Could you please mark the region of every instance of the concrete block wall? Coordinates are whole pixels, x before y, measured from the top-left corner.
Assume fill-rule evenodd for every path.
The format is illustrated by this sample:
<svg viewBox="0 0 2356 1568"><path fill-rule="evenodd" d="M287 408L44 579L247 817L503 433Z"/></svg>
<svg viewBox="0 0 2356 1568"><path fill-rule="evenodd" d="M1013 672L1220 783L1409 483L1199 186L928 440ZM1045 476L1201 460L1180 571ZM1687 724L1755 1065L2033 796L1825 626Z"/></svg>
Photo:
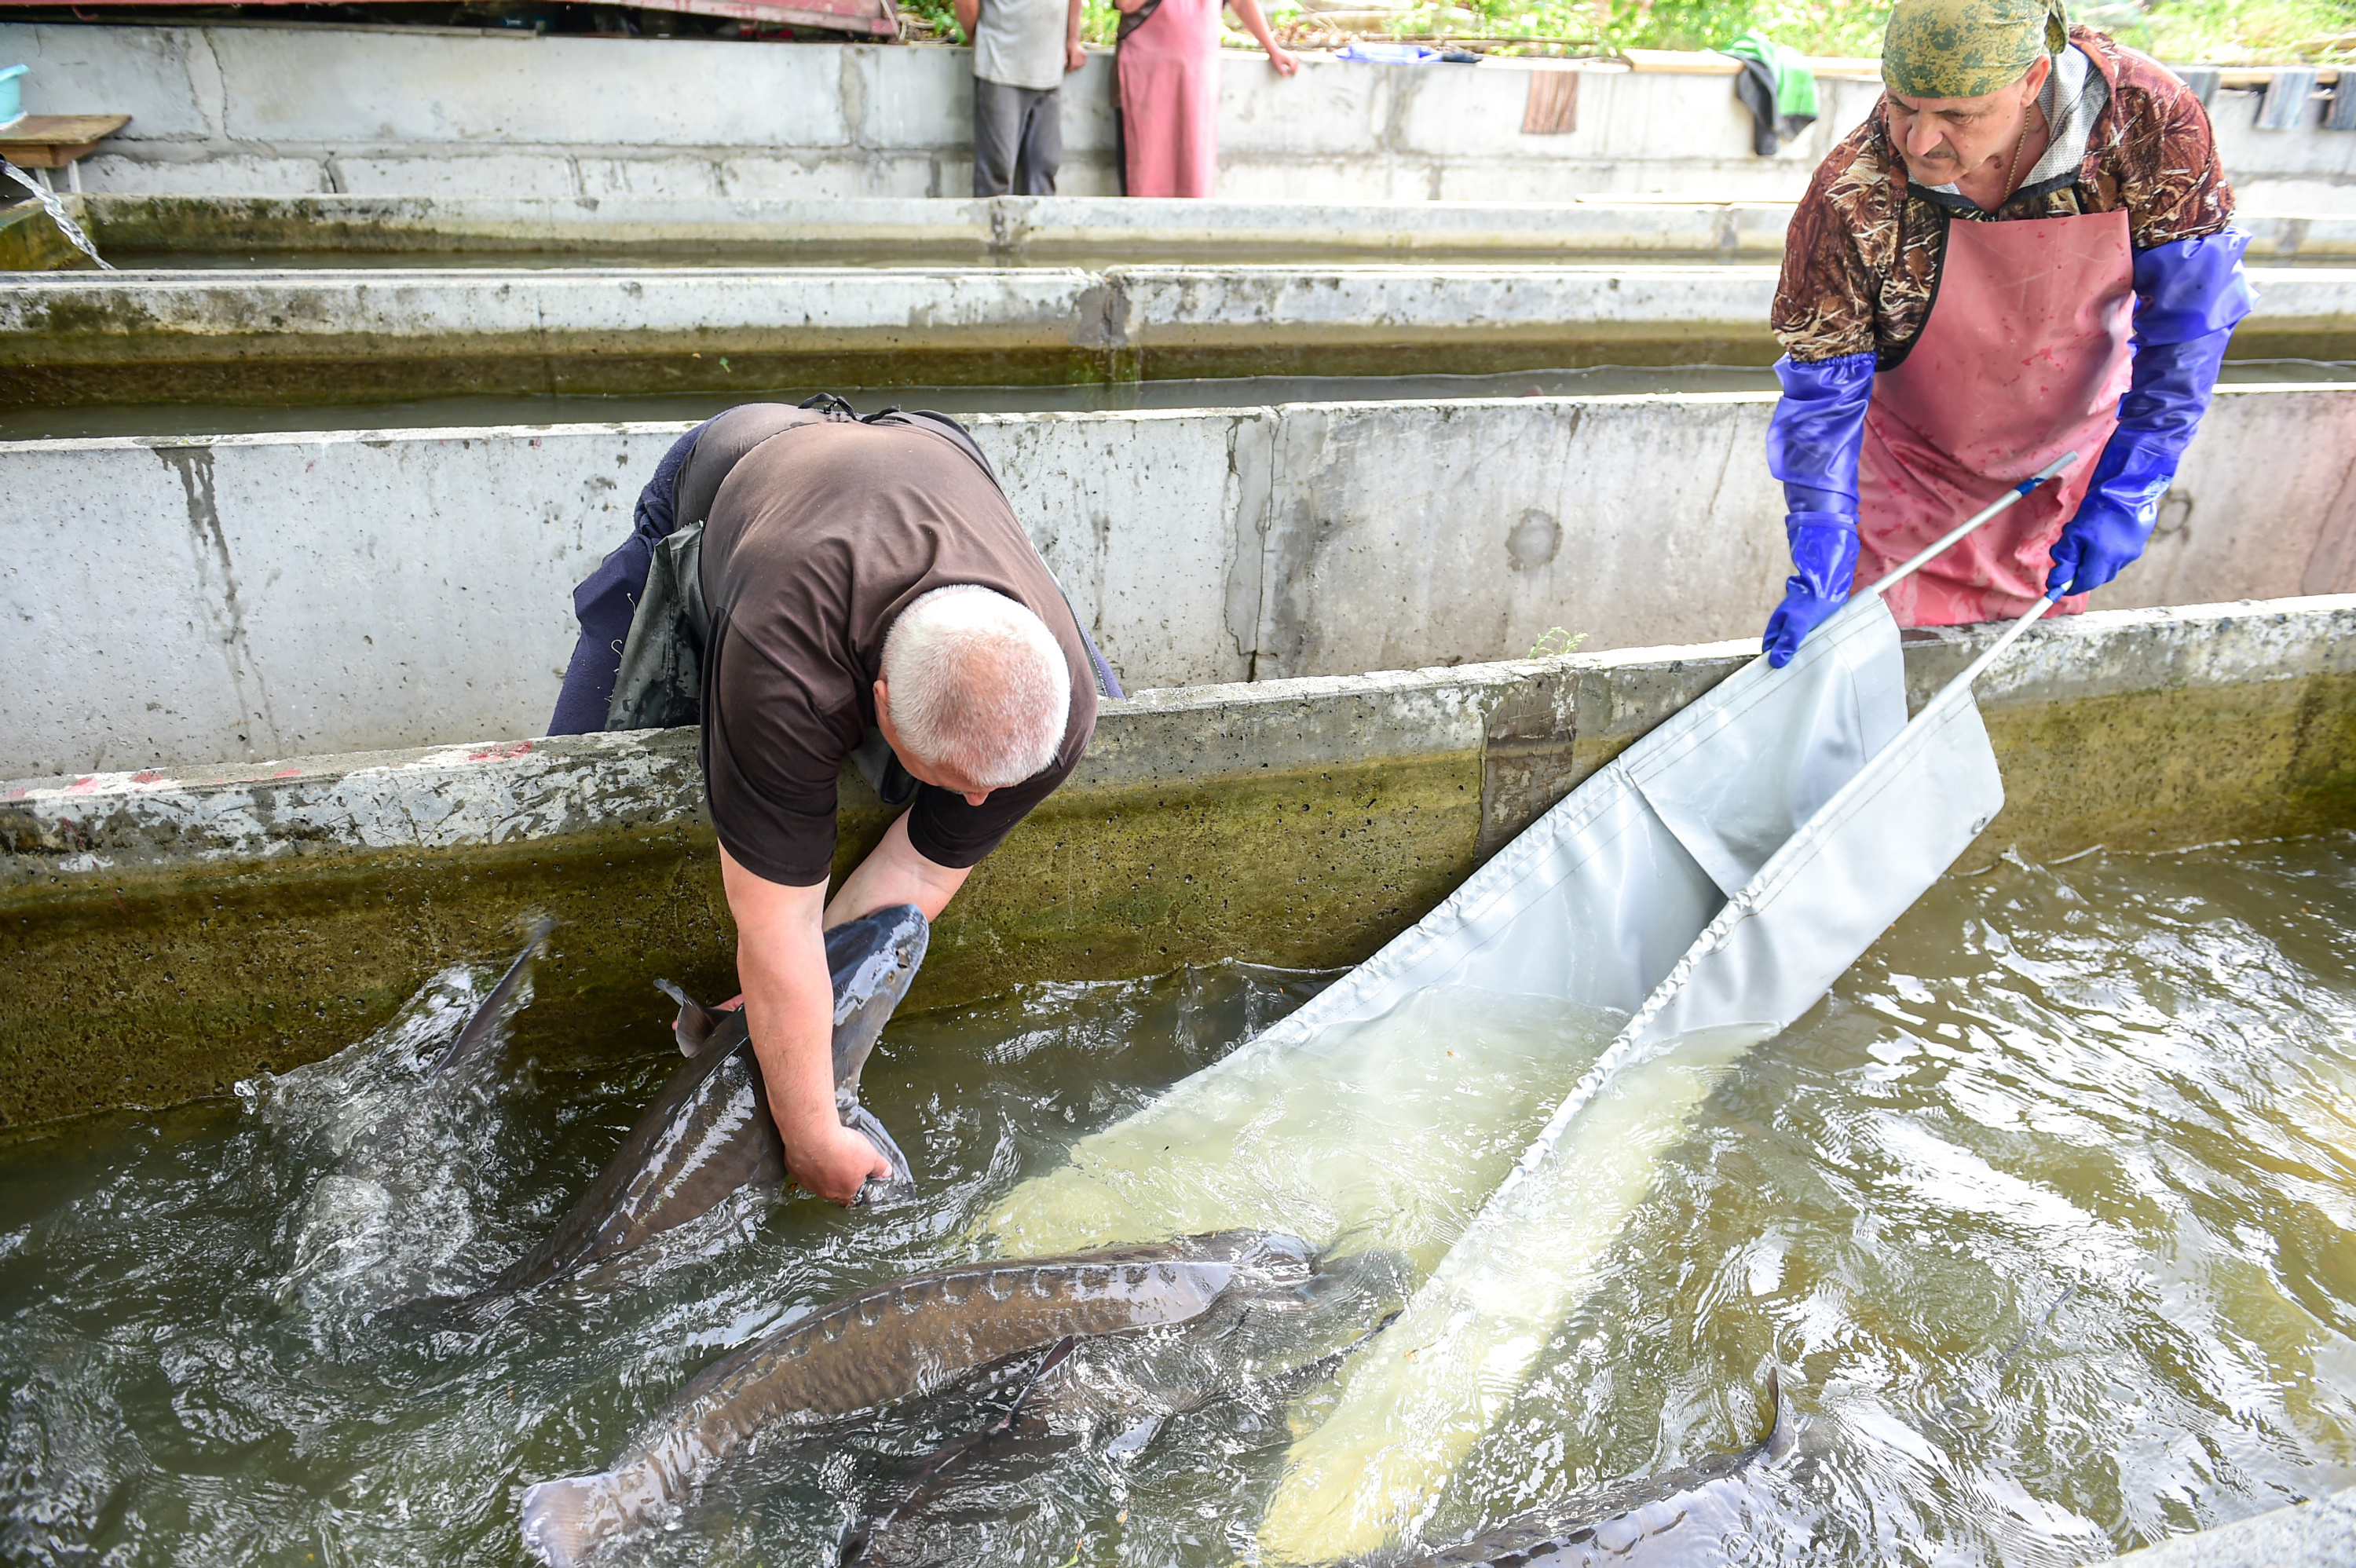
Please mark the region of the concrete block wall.
<svg viewBox="0 0 2356 1568"><path fill-rule="evenodd" d="M636 492L680 424L223 437L210 442L68 441L0 445L0 775L143 768L538 734L573 640L569 590L626 531ZM1133 689L1336 674L1519 656L1558 625L1600 649L1754 635L1782 591L1782 504L1762 450L1772 396L1741 393L979 418L973 423L1033 537ZM2153 549L2097 602L2124 607L2356 590L2356 390L2224 390L2169 496Z"/></svg>
<svg viewBox="0 0 2356 1568"><path fill-rule="evenodd" d="M970 65L966 51L949 48L539 37L516 33L232 26L157 27L41 24L0 25L0 55L32 64L26 101L34 112L129 112L134 123L84 169L91 190L291 196L316 192L499 197L958 197L970 191ZM1756 157L1729 77L1581 66L1579 128L1568 134L1522 134L1530 65L1386 67L1314 60L1287 81L1256 55L1230 54L1222 61L1221 196L1231 199L1557 201L1602 192L1793 200L1834 140L1869 112L1879 91L1873 81L1826 80L1824 118L1773 158ZM2257 132L2254 94L2224 92L2215 114L2227 165L2254 210L2286 214L2356 210L2356 134L2321 131L2319 110L2299 131ZM1100 50L1064 87L1067 195L1111 193L1111 57Z"/></svg>

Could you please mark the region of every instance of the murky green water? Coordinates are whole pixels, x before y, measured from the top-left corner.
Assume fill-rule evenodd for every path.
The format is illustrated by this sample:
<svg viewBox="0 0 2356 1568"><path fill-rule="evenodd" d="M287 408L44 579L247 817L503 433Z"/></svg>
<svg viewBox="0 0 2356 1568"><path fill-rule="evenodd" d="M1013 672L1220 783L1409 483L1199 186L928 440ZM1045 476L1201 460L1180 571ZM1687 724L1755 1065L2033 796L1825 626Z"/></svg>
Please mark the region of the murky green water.
<svg viewBox="0 0 2356 1568"><path fill-rule="evenodd" d="M1558 1330L1429 1521L1435 1539L1754 1437L1764 1368L1782 1366L1813 1462L1760 1485L1743 1518L1746 1563L2072 1563L2356 1481L2356 837L2152 856L2094 855L2049 869L2007 860L1943 883L1794 1030L1740 1059L1667 1143L1652 1192L1612 1242L1599 1287ZM926 1195L909 1208L854 1217L803 1200L744 1204L673 1236L608 1291L549 1289L487 1327L407 1327L386 1303L473 1278L517 1253L593 1172L665 1068L659 1013L603 1068L540 1071L528 1011L498 1091L417 1118L418 1065L454 1032L477 982L445 975L384 1035L230 1104L90 1124L6 1150L0 1180L0 1364L8 1392L0 1557L53 1563L516 1562L516 1499L525 1483L597 1467L695 1371L805 1306L918 1266L965 1257L1017 1183L1312 993L1317 979L1226 966L1124 985L1054 987L895 1025L866 1073L867 1096L915 1159ZM1347 1065L1334 1095L1286 1097L1236 1168L1304 1219L1358 1233L1399 1211L1401 1251L1423 1265L1469 1201L1460 1173L1494 1164L1593 1049L1592 1022L1457 996L1433 1018L1387 1020L1408 1056ZM1176 1415L1133 1455L1112 1454L1099 1431L1032 1468L986 1474L929 1538L948 1561L1225 1565L1248 1547L1293 1434L1321 1408L1314 1380L1251 1386ZM763 1454L627 1562L817 1563L860 1501L964 1414L935 1399L836 1438ZM1671 1532L1622 1560L1668 1562L1696 1544ZM1173 1162L1173 1189L1216 1179L1200 1152ZM2008 1362L1999 1353L2073 1286L2074 1294Z"/></svg>
<svg viewBox="0 0 2356 1568"><path fill-rule="evenodd" d="M1112 411L1144 409L1233 408L1310 401L1436 400L1443 399L1776 390L1778 383L1768 367L1599 367L1494 374L1368 377L1258 377L1066 385L834 388L863 411L894 404L958 414ZM694 421L750 400L800 400L814 389L798 386L720 394L468 396L316 406L261 407L202 402L80 406L0 411L0 441L109 437L180 437L278 432L481 427L632 421ZM2227 363L2220 379L2226 383L2325 383L2356 380L2356 364L2304 360L2249 360Z"/></svg>
<svg viewBox="0 0 2356 1568"><path fill-rule="evenodd" d="M0 440L241 433L252 432L498 426L627 421L694 421L752 400L799 400L817 389L838 390L863 411L893 405L957 413L1119 411L1127 410L1247 407L1301 401L1394 400L1651 392L1660 393L1773 389L1772 370L1734 367L1606 367L1497 374L1376 377L1262 377L1082 383L1071 385L747 389L724 394L473 396L327 406L273 408L198 403L74 407L0 412Z"/></svg>

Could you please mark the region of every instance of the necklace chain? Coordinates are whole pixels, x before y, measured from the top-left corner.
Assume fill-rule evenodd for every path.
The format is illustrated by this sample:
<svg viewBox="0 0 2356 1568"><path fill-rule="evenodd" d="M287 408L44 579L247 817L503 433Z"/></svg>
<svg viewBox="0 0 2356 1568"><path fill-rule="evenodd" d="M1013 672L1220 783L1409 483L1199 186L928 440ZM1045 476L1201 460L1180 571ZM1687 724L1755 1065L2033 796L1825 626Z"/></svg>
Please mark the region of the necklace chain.
<svg viewBox="0 0 2356 1568"><path fill-rule="evenodd" d="M2038 112L2036 104L2025 106L2020 129L2008 162L2004 190L1995 210L1999 210L2011 200L2018 188L2016 179L2019 172L2018 164L2024 151L2031 113Z"/></svg>

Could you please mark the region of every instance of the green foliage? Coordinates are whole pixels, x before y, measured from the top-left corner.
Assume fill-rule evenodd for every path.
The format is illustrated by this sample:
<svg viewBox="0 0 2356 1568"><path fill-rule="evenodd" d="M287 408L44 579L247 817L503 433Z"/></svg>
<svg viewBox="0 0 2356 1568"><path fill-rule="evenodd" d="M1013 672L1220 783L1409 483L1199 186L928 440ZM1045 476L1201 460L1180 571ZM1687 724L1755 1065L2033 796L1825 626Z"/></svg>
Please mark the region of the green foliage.
<svg viewBox="0 0 2356 1568"><path fill-rule="evenodd" d="M2356 56L2356 0L2173 0L2149 8L2132 5L2104 8L2134 13L2106 20L2089 15L2088 24L2106 30L2130 46L2174 63L2256 64L2343 61Z"/></svg>
<svg viewBox="0 0 2356 1568"><path fill-rule="evenodd" d="M2068 8L2071 17L2172 63L2256 64L2332 59L2356 54L2356 0L2085 0ZM1808 56L1878 57L1889 5L1799 0L1612 0L1605 37L1614 48L1714 49L1752 27Z"/></svg>
<svg viewBox="0 0 2356 1568"><path fill-rule="evenodd" d="M1601 52L1622 48L1703 50L1719 48L1751 27L1808 56L1877 57L1889 9L1888 0L1450 0L1399 12L1391 30L1407 37L1470 37L1572 45ZM2263 64L2356 59L2356 0L2075 0L2071 16L2173 63ZM1313 43L1319 30L1304 27L1297 0L1262 0L1278 34ZM1109 0L1087 0L1083 36L1092 44L1111 45L1119 16ZM948 0L900 0L904 10L928 20L938 37L956 39ZM1224 33L1229 48L1256 48L1230 17Z"/></svg>
<svg viewBox="0 0 2356 1568"><path fill-rule="evenodd" d="M1535 644L1527 656L1534 659L1565 656L1575 651L1587 639L1588 634L1572 634L1560 625L1549 628Z"/></svg>
<svg viewBox="0 0 2356 1568"><path fill-rule="evenodd" d="M1878 56L1888 5L1810 3L1806 0L1612 0L1604 37L1612 47L1699 50L1714 48L1755 27L1777 42L1812 56Z"/></svg>
<svg viewBox="0 0 2356 1568"><path fill-rule="evenodd" d="M927 24L934 37L950 42L962 41L955 21L951 0L898 0L898 7L904 16L913 16Z"/></svg>

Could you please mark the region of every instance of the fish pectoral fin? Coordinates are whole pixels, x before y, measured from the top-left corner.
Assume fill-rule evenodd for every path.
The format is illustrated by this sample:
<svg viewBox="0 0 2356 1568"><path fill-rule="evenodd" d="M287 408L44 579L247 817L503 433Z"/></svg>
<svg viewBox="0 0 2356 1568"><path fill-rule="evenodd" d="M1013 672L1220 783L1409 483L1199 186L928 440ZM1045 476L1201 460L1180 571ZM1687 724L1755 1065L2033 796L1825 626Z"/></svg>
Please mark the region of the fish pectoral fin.
<svg viewBox="0 0 2356 1568"><path fill-rule="evenodd" d="M896 1200L914 1196L916 1186L910 1163L891 1135L872 1114L856 1102L837 1101L843 1125L864 1135L892 1167L889 1179L871 1178L863 1185L853 1205L860 1208L876 1200Z"/></svg>
<svg viewBox="0 0 2356 1568"><path fill-rule="evenodd" d="M1012 1427L1020 1415L1023 1405L1042 1381L1066 1361L1076 1346L1077 1337L1066 1335L1055 1344L1028 1378L1005 1414L991 1430L993 1434L1004 1432Z"/></svg>
<svg viewBox="0 0 2356 1568"><path fill-rule="evenodd" d="M838 1552L840 1568L848 1568L864 1555L876 1532L897 1521L938 1489L944 1478L990 1445L1012 1433L1020 1422L1024 1403L1040 1384L1067 1360L1076 1345L1076 1337L1066 1336L1052 1347L1019 1389L1008 1408L986 1427L955 1440L934 1452L919 1468L896 1502L881 1512L862 1516L846 1533Z"/></svg>
<svg viewBox="0 0 2356 1568"><path fill-rule="evenodd" d="M666 978L658 977L656 987L678 1004L679 1011L674 1025L674 1039L682 1056L692 1058L700 1053L727 1016L691 999L679 986Z"/></svg>

